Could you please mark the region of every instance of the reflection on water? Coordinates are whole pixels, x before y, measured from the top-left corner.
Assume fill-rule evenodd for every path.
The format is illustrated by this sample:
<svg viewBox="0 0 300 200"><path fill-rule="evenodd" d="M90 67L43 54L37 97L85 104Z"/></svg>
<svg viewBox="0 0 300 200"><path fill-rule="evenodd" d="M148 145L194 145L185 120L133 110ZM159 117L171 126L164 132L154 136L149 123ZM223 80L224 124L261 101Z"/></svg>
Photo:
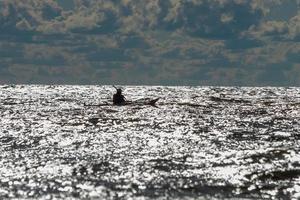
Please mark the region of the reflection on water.
<svg viewBox="0 0 300 200"><path fill-rule="evenodd" d="M188 87L126 87L125 92L127 99L136 100L143 98L161 98L157 108L149 106L84 106L89 105L110 103L114 88L105 86L0 86L0 198L63 198L146 199L153 198L164 199L168 197L175 199L193 199L198 196L207 199L235 199L239 198L248 199L295 199L300 198L300 158L299 154L300 122L300 88L244 88Z"/></svg>

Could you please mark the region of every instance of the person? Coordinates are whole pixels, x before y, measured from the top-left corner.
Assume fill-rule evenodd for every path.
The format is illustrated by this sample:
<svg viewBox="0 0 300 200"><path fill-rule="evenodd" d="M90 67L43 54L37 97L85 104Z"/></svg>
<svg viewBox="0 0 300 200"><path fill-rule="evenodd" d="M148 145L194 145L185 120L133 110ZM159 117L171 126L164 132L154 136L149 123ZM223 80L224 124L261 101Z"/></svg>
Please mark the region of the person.
<svg viewBox="0 0 300 200"><path fill-rule="evenodd" d="M122 90L120 88L116 88L117 91L116 94L113 95L113 104L116 105L124 105L126 100L125 99L124 95L122 95Z"/></svg>

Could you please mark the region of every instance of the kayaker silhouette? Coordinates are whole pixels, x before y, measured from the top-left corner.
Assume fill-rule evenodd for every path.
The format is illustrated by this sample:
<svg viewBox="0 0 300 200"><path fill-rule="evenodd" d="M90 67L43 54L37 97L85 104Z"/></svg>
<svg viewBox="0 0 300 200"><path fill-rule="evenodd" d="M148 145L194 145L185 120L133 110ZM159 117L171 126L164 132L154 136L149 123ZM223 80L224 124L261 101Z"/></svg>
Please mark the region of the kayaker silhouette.
<svg viewBox="0 0 300 200"><path fill-rule="evenodd" d="M113 87L118 91L113 95L113 104L116 105L124 105L126 101L126 97L125 99L124 95L122 95L122 89L118 88L117 89L114 85Z"/></svg>
<svg viewBox="0 0 300 200"><path fill-rule="evenodd" d="M158 107L155 105L159 98L154 99L150 100L145 99L147 100L133 101L126 101L126 99L122 93L122 89L118 88L114 86L112 86L116 89L116 93L113 96L113 105L141 105L139 106L145 105L149 105L154 107Z"/></svg>

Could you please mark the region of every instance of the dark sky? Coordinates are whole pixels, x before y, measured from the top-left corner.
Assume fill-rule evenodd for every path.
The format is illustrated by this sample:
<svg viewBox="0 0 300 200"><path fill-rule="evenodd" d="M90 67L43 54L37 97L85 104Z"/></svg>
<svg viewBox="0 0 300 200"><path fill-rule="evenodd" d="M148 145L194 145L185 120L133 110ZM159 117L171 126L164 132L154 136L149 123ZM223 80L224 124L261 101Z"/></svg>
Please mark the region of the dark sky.
<svg viewBox="0 0 300 200"><path fill-rule="evenodd" d="M0 0L0 84L126 84L143 85L207 85L230 86L300 86L300 23L299 0L38 0Z"/></svg>

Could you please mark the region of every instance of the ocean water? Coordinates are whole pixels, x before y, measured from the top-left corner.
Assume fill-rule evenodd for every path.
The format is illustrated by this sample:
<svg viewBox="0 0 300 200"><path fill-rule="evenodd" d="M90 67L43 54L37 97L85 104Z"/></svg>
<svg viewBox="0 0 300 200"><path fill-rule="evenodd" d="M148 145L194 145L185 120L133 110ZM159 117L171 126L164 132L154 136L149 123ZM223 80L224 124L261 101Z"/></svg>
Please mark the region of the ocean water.
<svg viewBox="0 0 300 200"><path fill-rule="evenodd" d="M4 85L0 87L0 199L155 199L300 199L300 88L250 88L228 87L169 87L129 86L123 87L126 98L135 101L150 98L160 98L156 107L146 105L110 106L112 94L116 91L110 86L70 86Z"/></svg>

